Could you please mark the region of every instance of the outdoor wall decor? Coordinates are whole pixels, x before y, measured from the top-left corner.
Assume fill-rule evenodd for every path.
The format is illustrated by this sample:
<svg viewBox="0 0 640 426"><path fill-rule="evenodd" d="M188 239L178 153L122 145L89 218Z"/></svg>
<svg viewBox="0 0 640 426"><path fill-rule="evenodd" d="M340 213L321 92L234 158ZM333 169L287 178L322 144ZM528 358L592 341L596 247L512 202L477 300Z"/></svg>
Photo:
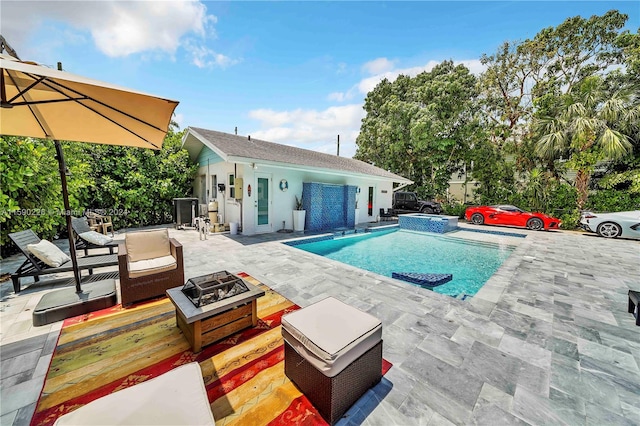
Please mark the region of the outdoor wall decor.
<svg viewBox="0 0 640 426"><path fill-rule="evenodd" d="M355 224L355 208L356 186L315 183L303 183L303 208L307 211L305 229L309 231L320 231L333 230L341 228L354 228Z"/></svg>
<svg viewBox="0 0 640 426"><path fill-rule="evenodd" d="M279 184L279 187L282 192L286 192L288 189L288 183L286 179L282 179Z"/></svg>

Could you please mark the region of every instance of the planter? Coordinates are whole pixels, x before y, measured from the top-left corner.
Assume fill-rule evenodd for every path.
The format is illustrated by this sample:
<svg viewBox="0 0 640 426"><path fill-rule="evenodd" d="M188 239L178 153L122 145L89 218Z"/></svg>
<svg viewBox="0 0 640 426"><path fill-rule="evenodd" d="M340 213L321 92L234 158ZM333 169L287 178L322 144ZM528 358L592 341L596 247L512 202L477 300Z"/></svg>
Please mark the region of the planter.
<svg viewBox="0 0 640 426"><path fill-rule="evenodd" d="M359 214L360 210L361 209L357 208L355 210L355 219L354 223L357 225L359 222Z"/></svg>
<svg viewBox="0 0 640 426"><path fill-rule="evenodd" d="M293 213L293 225L294 231L304 231L305 225L306 210L294 210Z"/></svg>

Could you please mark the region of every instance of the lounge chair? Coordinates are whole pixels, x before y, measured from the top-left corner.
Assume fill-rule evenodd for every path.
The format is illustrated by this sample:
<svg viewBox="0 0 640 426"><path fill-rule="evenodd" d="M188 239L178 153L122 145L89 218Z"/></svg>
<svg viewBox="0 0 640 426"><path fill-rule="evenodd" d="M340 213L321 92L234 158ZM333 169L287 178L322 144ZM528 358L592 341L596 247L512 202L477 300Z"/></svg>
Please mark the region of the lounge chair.
<svg viewBox="0 0 640 426"><path fill-rule="evenodd" d="M184 270L182 245L176 240L169 237L167 228L147 231L132 232L125 234L125 241L118 246L118 258L120 282L121 302L123 306L147 299L166 295L166 290L175 287L184 285Z"/></svg>
<svg viewBox="0 0 640 426"><path fill-rule="evenodd" d="M53 274L65 272L73 271L73 265L71 260L69 259L56 266L51 266L47 264L42 260L34 255L28 247L31 244L37 244L47 240L42 240L31 230L27 230L14 233L10 233L9 237L25 256L26 260L11 276L15 293L21 292L20 278L27 277L33 277L37 283L41 275ZM117 256L113 254L105 255L79 257L77 260L78 270L88 270L89 274L93 274L93 269L102 267L113 266L118 264Z"/></svg>
<svg viewBox="0 0 640 426"><path fill-rule="evenodd" d="M383 221L390 220L393 216L393 214L390 209L387 209L386 213L385 210L382 208L380 208L380 212L379 215L381 220Z"/></svg>
<svg viewBox="0 0 640 426"><path fill-rule="evenodd" d="M102 215L96 212L86 211L85 215L90 223L91 228L107 236L110 228L111 230L111 236L114 237L113 225L112 220L110 216Z"/></svg>
<svg viewBox="0 0 640 426"><path fill-rule="evenodd" d="M86 218L80 218L72 217L72 227L75 234L75 245L77 250L84 250L85 255L88 255L88 249L101 249L108 248L110 254L114 254L114 248L117 248L119 243L123 241L113 241L113 240L100 244L98 239L91 239L94 241L90 241L92 234L86 234L92 232L97 232L92 230ZM100 233L97 237L103 236L105 238L109 238Z"/></svg>

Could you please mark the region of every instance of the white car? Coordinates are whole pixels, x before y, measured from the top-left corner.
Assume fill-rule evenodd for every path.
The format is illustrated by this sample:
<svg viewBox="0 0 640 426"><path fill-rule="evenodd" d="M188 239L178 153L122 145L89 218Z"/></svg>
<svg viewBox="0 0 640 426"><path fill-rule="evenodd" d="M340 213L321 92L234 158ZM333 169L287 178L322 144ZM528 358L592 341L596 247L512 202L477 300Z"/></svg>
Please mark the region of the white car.
<svg viewBox="0 0 640 426"><path fill-rule="evenodd" d="M607 238L615 238L619 237L640 239L640 210L632 211L609 213L603 213L583 212L581 216L580 223L583 229L587 231L596 233L601 236Z"/></svg>

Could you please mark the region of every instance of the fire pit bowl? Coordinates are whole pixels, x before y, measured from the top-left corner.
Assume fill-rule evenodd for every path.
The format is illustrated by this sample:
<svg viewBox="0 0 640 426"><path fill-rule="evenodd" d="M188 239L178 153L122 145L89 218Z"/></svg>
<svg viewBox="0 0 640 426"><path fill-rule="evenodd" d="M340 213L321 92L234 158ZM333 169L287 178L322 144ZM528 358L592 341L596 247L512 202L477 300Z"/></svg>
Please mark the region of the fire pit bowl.
<svg viewBox="0 0 640 426"><path fill-rule="evenodd" d="M203 306L249 291L245 283L241 278L226 271L221 271L210 274L189 279L185 284L181 290L188 299L197 307Z"/></svg>

